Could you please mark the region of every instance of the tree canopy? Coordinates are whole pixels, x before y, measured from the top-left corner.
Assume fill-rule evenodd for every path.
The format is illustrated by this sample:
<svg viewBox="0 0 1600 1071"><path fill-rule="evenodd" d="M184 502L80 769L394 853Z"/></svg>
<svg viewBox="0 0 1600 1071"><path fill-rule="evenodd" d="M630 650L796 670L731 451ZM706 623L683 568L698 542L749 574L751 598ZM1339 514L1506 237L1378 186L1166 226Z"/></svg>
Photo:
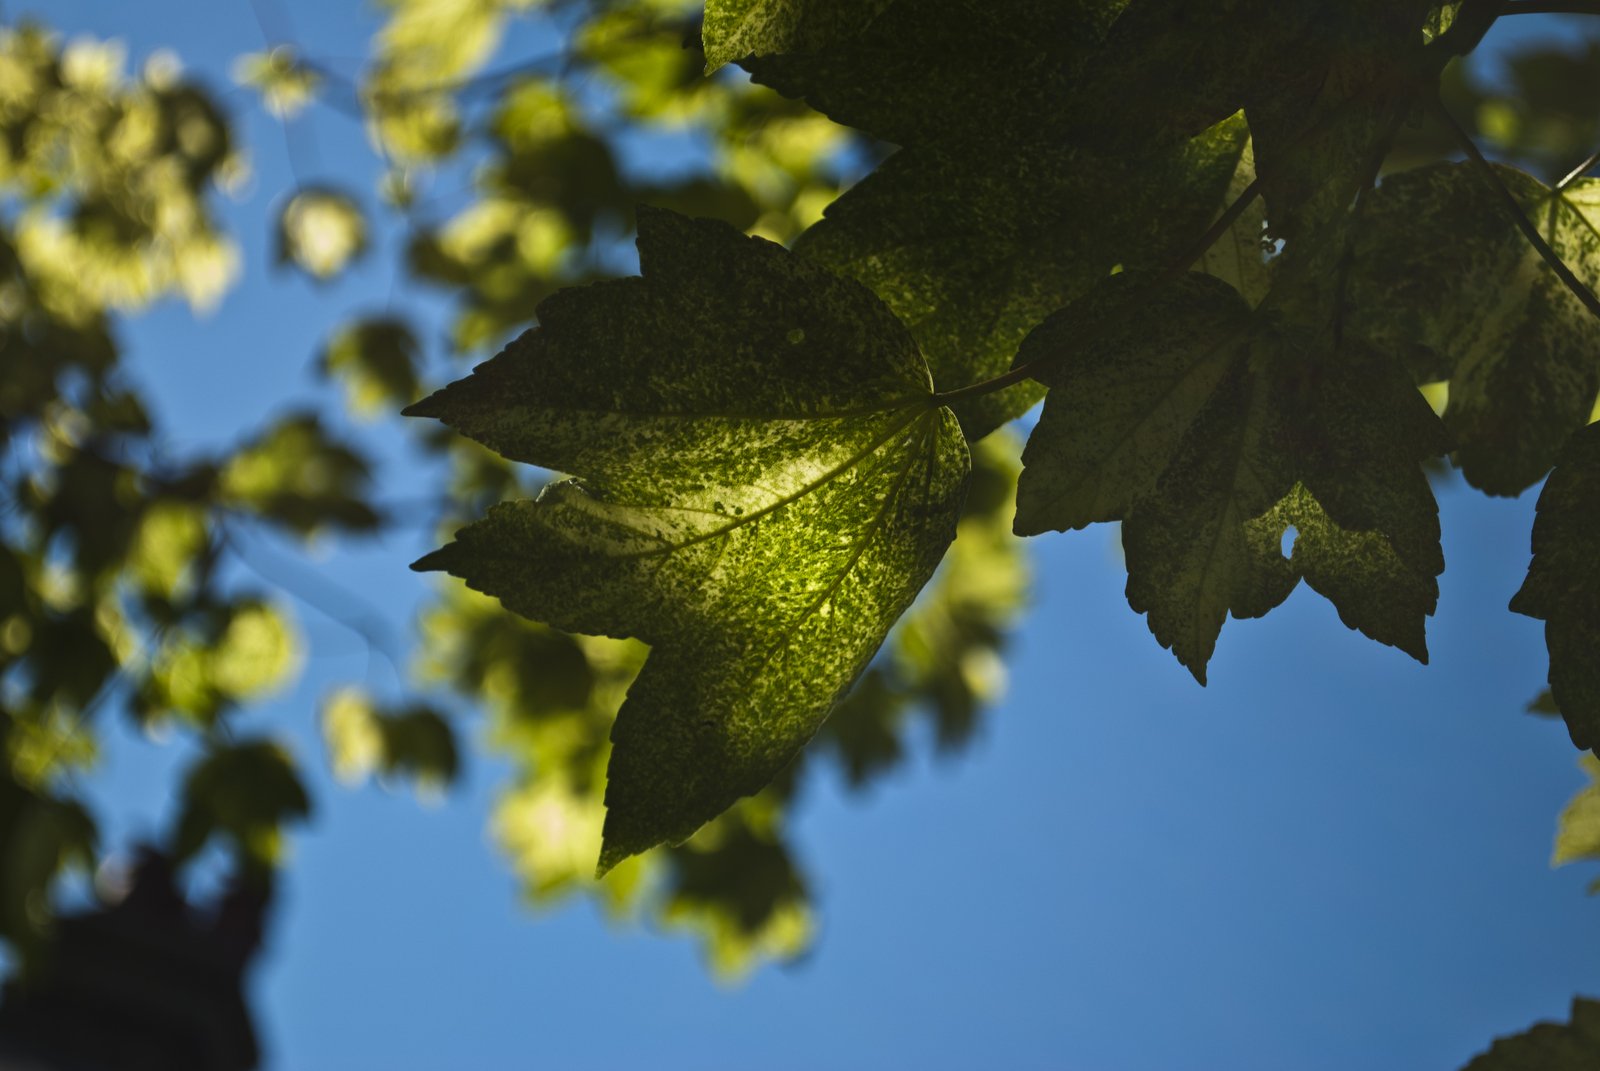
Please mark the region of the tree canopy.
<svg viewBox="0 0 1600 1071"><path fill-rule="evenodd" d="M336 109L361 122L385 173L376 192L320 179L283 192L274 243L280 265L322 284L377 251L372 205L407 236L399 270L449 304L448 358L404 308L352 314L314 360L353 418L404 434L447 475L415 500L377 485L368 437L312 407L264 418L225 453L172 452L120 355L118 321L170 297L203 311L236 282L241 266L216 201L250 180L237 117L166 55L129 74L118 47L20 23L0 30L0 437L5 492L0 527L0 932L29 970L49 971L59 879L114 854L74 785L95 766L99 724L114 714L197 744L161 854L180 870L220 847L241 886L269 892L289 830L316 806L289 747L237 724L241 713L294 677L307 654L290 603L332 616L408 674L392 691L355 681L327 697L318 716L335 776L446 789L465 758L461 720L478 715L512 770L489 826L533 901L580 895L694 930L721 972L801 954L815 935L810 882L792 853L787 823L817 761L864 785L898 764L919 721L956 749L995 701L1029 581L1024 537L1117 523L1130 604L1201 686L1228 619L1266 616L1304 580L1350 628L1423 662L1445 562L1434 486L1455 479L1492 496L1540 490L1526 581L1508 609L1544 622L1551 668L1534 710L1561 719L1593 778L1600 724L1600 177L1599 51L1515 58L1498 80L1463 63L1498 20L1574 6L1492 0L1255 0L1201 8L1175 0L448 0L386 0L384 22L358 75L318 56L315 41L275 40L234 67L263 112L288 125L307 108ZM309 548L414 526L419 515L441 544L412 568L453 576L435 583L411 648L344 599L332 577L285 583L251 548L264 531ZM1578 997L1570 1021L1497 1042L1472 1068L1588 1067L1600 1054L1594 1001ZM665 179L621 166L621 141L644 131L691 137L707 167ZM1557 820L1555 863L1600 860L1600 805L1592 785ZM490 68L508 19L547 19L558 49ZM470 189L442 214L429 197L454 175Z"/></svg>

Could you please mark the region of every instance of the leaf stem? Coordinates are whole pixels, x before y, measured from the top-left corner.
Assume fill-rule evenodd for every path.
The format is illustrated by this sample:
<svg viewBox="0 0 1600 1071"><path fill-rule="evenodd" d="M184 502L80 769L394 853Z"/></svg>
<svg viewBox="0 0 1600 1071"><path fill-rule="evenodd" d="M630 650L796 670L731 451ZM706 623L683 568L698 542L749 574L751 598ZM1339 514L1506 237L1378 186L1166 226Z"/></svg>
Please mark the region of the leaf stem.
<svg viewBox="0 0 1600 1071"><path fill-rule="evenodd" d="M1563 192L1574 183L1583 177L1600 162L1600 148L1597 149L1559 181L1554 188L1559 193Z"/></svg>
<svg viewBox="0 0 1600 1071"><path fill-rule="evenodd" d="M957 401L972 397L985 395L1000 391L1030 378L1038 362L1031 362L1024 365L1018 366L999 376L949 391L934 393L929 400L929 404L935 407L949 405Z"/></svg>
<svg viewBox="0 0 1600 1071"><path fill-rule="evenodd" d="M1529 242L1578 300L1596 317L1600 317L1600 297L1578 278L1549 244L1471 137L1450 112L1439 97L1430 97L1430 105L1453 134L1481 177L1495 190L1503 206Z"/></svg>

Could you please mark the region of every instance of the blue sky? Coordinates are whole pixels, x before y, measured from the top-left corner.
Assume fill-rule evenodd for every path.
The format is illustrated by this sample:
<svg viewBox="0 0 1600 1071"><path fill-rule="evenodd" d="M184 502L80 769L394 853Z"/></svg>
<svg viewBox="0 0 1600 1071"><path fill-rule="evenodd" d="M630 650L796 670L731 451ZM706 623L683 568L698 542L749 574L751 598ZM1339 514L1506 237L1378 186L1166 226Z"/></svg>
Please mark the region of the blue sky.
<svg viewBox="0 0 1600 1071"><path fill-rule="evenodd" d="M324 1069L559 1066L565 1068L1042 1068L1105 1071L1457 1068L1494 1036L1564 1015L1574 993L1600 994L1600 902L1583 895L1592 870L1548 868L1555 815L1584 782L1562 728L1520 713L1545 676L1540 624L1505 611L1527 564L1533 496L1492 501L1456 483L1440 492L1448 566L1426 669L1345 629L1330 605L1303 588L1265 621L1229 623L1202 691L1127 607L1110 529L1035 540L1036 606L1014 649L1011 692L974 746L954 759L920 758L861 797L821 780L798 819L798 841L819 891L824 924L815 953L792 969L764 969L738 990L717 986L686 939L610 925L585 904L534 916L482 831L501 768L480 758L448 801L430 810L376 788L348 792L330 782L315 731L315 702L332 686L368 672L362 644L307 609L299 613L313 649L302 683L253 718L290 736L313 779L320 813L295 844L269 952L252 982L272 1068ZM393 286L399 235L380 232L374 252L349 276L322 289L270 268L272 206L294 182L279 129L226 79L231 59L264 43L247 1L36 0L7 6L69 32L121 37L135 59L170 46L231 103L255 161L256 180L226 214L246 253L245 280L208 319L166 305L123 325L130 363L179 449L228 444L274 412L320 393L310 363L329 329L352 311L397 303L442 333L442 301ZM115 730L93 784L113 838L156 832L185 753ZM423 525L318 563L398 623L407 622L431 582L404 569L433 536ZM369 190L378 167L357 124L326 110L313 116L298 176ZM279 0L311 56L360 57L377 15L361 5ZM402 502L427 492L398 435L381 429L380 499ZM1522 17L1513 34L1573 33L1574 23ZM512 34L505 56L543 49L527 34Z"/></svg>

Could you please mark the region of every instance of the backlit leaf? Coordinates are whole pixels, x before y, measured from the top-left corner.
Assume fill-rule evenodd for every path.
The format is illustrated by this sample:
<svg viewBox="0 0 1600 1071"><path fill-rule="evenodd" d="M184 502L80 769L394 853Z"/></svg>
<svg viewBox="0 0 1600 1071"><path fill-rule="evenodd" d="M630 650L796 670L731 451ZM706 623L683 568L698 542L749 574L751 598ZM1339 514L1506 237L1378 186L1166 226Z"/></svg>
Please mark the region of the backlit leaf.
<svg viewBox="0 0 1600 1071"><path fill-rule="evenodd" d="M277 256L279 263L291 263L319 281L327 280L340 272L364 252L367 246L366 221L357 203L348 195L329 189L306 188L300 190L285 203L279 215L277 238Z"/></svg>
<svg viewBox="0 0 1600 1071"><path fill-rule="evenodd" d="M980 144L951 150L903 150L829 208L824 219L797 242L795 251L865 283L908 325L928 359L938 389L953 390L1004 373L1022 340L1043 318L1081 294L1116 267L1161 268L1202 233L1215 216L1240 165L1247 135L1242 119L1234 119L1170 153L1130 161L1092 157L1067 149L1034 144L990 154ZM960 401L954 407L969 438L978 438L1032 407L1044 393L1036 384L1023 384L1004 392Z"/></svg>
<svg viewBox="0 0 1600 1071"><path fill-rule="evenodd" d="M895 0L706 0L702 33L708 72L750 54L763 55L778 52L811 51L848 38L864 28Z"/></svg>
<svg viewBox="0 0 1600 1071"><path fill-rule="evenodd" d="M1600 860L1600 759L1591 753L1582 756L1581 765L1594 782L1586 788L1569 803L1561 817L1552 858L1553 864L1558 865L1586 859Z"/></svg>
<svg viewBox="0 0 1600 1071"><path fill-rule="evenodd" d="M641 638L653 647L613 729L602 869L664 841L681 841L732 803L764 786L810 738L932 573L953 535L969 462L954 416L934 404L926 366L904 327L867 290L762 240L743 237L725 225L640 210L641 277L562 292L540 306L541 326L465 379L407 411L435 416L512 458L577 475L549 487L538 501L503 504L416 567L449 570L525 615L571 631Z"/></svg>
<svg viewBox="0 0 1600 1071"><path fill-rule="evenodd" d="M1333 351L1329 342L1268 306L1254 312L1236 291L1215 279L1193 274L1173 285L1125 272L1037 328L1017 355L1020 365L1038 361L1052 392L1024 455L1016 527L1021 535L1121 519L1129 572L1129 604L1149 616L1151 630L1200 680L1225 616L1259 617L1285 599L1301 577L1334 602L1346 624L1425 661L1423 619L1433 612L1441 569L1437 509L1418 463L1444 449L1437 421L1396 364L1362 346ZM1280 552L1281 537L1292 526L1299 534L1290 558Z"/></svg>

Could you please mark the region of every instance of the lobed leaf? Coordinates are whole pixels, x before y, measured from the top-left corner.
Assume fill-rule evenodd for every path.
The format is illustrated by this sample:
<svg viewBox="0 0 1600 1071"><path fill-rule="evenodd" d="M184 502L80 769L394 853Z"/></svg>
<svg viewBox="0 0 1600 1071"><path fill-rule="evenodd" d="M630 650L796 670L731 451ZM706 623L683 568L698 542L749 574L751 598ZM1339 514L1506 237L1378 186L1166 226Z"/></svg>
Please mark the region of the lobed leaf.
<svg viewBox="0 0 1600 1071"><path fill-rule="evenodd" d="M1174 151L1131 159L1099 157L1035 142L996 153L974 145L955 150L903 150L827 209L825 218L797 241L795 251L865 283L909 326L928 360L937 388L950 391L1004 373L1025 335L1046 316L1083 293L1119 265L1132 269L1165 266L1214 219L1243 162L1248 137L1242 118L1233 118ZM1037 384L1026 383L999 393L961 400L954 407L969 438L978 438L1030 409L1044 394Z"/></svg>
<svg viewBox="0 0 1600 1071"><path fill-rule="evenodd" d="M908 333L866 288L725 225L640 209L641 277L564 291L540 306L541 325L461 381L406 411L438 418L511 458L572 473L533 501L503 504L414 567L447 570L522 614L569 631L643 639L653 650L614 723L601 870L665 841L681 842L703 823L767 783L809 740L932 573L953 535L969 463L955 417L934 403L927 368Z"/></svg>
<svg viewBox="0 0 1600 1071"><path fill-rule="evenodd" d="M1363 345L1338 350L1270 305L1257 310L1221 281L1194 273L1173 284L1126 272L1111 278L1032 332L1018 354L1018 364L1037 364L1051 392L1023 459L1015 530L1024 535L1120 519L1129 570L1128 601L1148 616L1152 632L1201 680L1224 618L1262 616L1286 597L1301 577L1334 602L1347 625L1426 660L1423 619L1434 611L1442 561L1436 507L1418 463L1445 448L1434 416L1394 363ZM1298 533L1288 559L1279 546L1290 526Z"/></svg>

